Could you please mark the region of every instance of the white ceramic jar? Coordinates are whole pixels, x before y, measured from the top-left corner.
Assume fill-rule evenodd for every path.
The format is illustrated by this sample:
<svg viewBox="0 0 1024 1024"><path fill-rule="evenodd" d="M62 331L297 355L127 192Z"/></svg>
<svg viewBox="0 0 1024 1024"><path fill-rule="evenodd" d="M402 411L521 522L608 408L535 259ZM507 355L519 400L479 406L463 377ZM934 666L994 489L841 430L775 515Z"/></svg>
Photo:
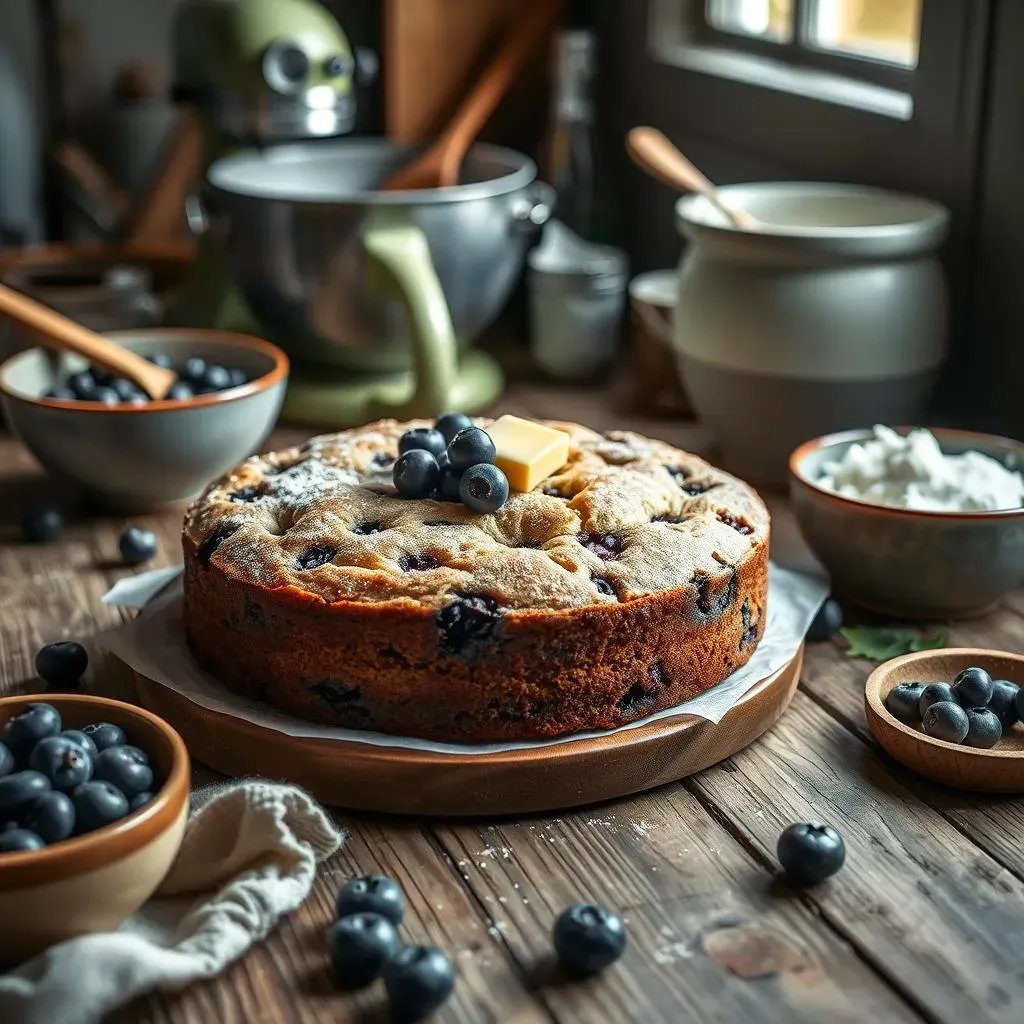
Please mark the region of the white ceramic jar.
<svg viewBox="0 0 1024 1024"><path fill-rule="evenodd" d="M725 200L742 206L761 222L757 231L736 230L702 196L684 196L675 206L680 230L690 242L680 264L674 335L680 368L696 412L714 434L724 464L752 480L770 483L785 481L789 453L802 442L827 433L879 423L899 425L920 423L948 345L948 301L942 269L935 252L948 232L948 213L942 206L923 199L860 186L794 183L761 183L722 188Z"/></svg>

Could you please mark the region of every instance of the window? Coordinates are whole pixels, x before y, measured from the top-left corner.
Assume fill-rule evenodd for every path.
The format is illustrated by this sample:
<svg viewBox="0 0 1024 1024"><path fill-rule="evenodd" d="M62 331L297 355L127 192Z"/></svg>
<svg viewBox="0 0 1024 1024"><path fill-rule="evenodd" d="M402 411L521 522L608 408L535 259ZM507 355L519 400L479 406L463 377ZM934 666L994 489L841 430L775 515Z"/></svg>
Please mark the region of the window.
<svg viewBox="0 0 1024 1024"><path fill-rule="evenodd" d="M657 59L689 69L902 120L911 120L917 102L934 103L935 109L954 109L970 19L984 20L987 3L967 0L651 0L650 45Z"/></svg>
<svg viewBox="0 0 1024 1024"><path fill-rule="evenodd" d="M917 65L921 14L921 0L777 0L706 0L706 20L710 30L777 43L794 43L798 49L841 55L848 58L872 60L911 69Z"/></svg>
<svg viewBox="0 0 1024 1024"><path fill-rule="evenodd" d="M638 29L648 60L635 85L647 99L636 123L654 123L721 181L778 178L861 182L928 195L948 204L964 220L973 204L985 86L986 57L994 0L646 0L646 20Z"/></svg>

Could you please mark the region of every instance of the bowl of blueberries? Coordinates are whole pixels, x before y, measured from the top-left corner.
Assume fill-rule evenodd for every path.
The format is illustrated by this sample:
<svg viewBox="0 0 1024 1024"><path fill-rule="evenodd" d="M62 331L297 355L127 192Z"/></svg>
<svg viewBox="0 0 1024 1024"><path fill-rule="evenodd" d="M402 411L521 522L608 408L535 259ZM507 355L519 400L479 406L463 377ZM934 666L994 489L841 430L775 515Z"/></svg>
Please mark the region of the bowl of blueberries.
<svg viewBox="0 0 1024 1024"><path fill-rule="evenodd" d="M189 801L189 759L183 740L168 724L142 708L94 695L47 695L0 698L0 920L20 922L17 928L0 928L0 965L15 965L54 944L83 934L112 930L136 911L158 887L177 855L186 824Z"/></svg>
<svg viewBox="0 0 1024 1024"><path fill-rule="evenodd" d="M916 772L955 788L996 792L1024 792L1024 655L982 649L950 648L913 653L887 661L872 672L865 685L865 707L868 724L877 741L892 756Z"/></svg>
<svg viewBox="0 0 1024 1024"><path fill-rule="evenodd" d="M0 365L0 396L7 422L39 462L53 475L73 482L102 504L123 511L138 511L195 497L205 485L253 452L273 427L282 404L289 367L287 356L277 347L253 337L226 332L168 328L111 333L115 342L176 373L178 378L165 400L151 401L130 382L92 366L78 356L35 348L19 353Z"/></svg>

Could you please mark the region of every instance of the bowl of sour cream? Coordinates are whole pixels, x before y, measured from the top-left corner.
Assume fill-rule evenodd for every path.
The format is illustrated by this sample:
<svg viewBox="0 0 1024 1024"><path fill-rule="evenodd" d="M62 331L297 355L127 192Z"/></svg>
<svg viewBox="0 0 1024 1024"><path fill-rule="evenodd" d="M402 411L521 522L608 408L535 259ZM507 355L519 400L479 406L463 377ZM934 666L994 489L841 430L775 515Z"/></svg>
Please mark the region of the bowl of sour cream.
<svg viewBox="0 0 1024 1024"><path fill-rule="evenodd" d="M832 578L833 589L865 607L900 618L958 619L983 613L1024 581L1024 444L1007 438L958 430L876 427L823 436L798 447L790 457L790 496L803 537Z"/></svg>

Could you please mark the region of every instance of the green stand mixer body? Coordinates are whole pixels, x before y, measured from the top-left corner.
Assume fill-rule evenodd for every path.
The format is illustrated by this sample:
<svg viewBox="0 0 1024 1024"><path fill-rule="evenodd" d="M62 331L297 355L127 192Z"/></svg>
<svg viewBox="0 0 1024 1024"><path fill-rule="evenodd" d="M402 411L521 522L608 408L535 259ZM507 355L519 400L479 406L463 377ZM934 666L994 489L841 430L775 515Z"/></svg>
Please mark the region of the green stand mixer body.
<svg viewBox="0 0 1024 1024"><path fill-rule="evenodd" d="M356 61L347 36L328 11L314 0L183 0L172 28L175 97L195 109L203 126L205 170L218 159L243 148L341 135L351 131L355 120L354 80ZM166 319L174 325L210 327L258 335L264 333L233 282L227 256L215 233L202 227L192 272ZM190 219L203 217L197 205L189 209Z"/></svg>
<svg viewBox="0 0 1024 1024"><path fill-rule="evenodd" d="M402 195L381 193L376 188L405 152L384 139L337 139L355 126L355 84L371 74L329 12L313 0L183 0L174 30L176 93L196 111L204 127L206 150L202 200L191 207L201 233L194 271L169 319L180 325L213 327L268 337L287 351L294 362L283 413L287 420L321 426L352 426L381 417L431 417L447 409L474 411L488 406L500 393L504 379L495 360L468 347L499 312L519 276L533 230L548 216L551 190L535 181L536 167L529 158L495 147L475 147L465 161L466 182L455 186Z"/></svg>

